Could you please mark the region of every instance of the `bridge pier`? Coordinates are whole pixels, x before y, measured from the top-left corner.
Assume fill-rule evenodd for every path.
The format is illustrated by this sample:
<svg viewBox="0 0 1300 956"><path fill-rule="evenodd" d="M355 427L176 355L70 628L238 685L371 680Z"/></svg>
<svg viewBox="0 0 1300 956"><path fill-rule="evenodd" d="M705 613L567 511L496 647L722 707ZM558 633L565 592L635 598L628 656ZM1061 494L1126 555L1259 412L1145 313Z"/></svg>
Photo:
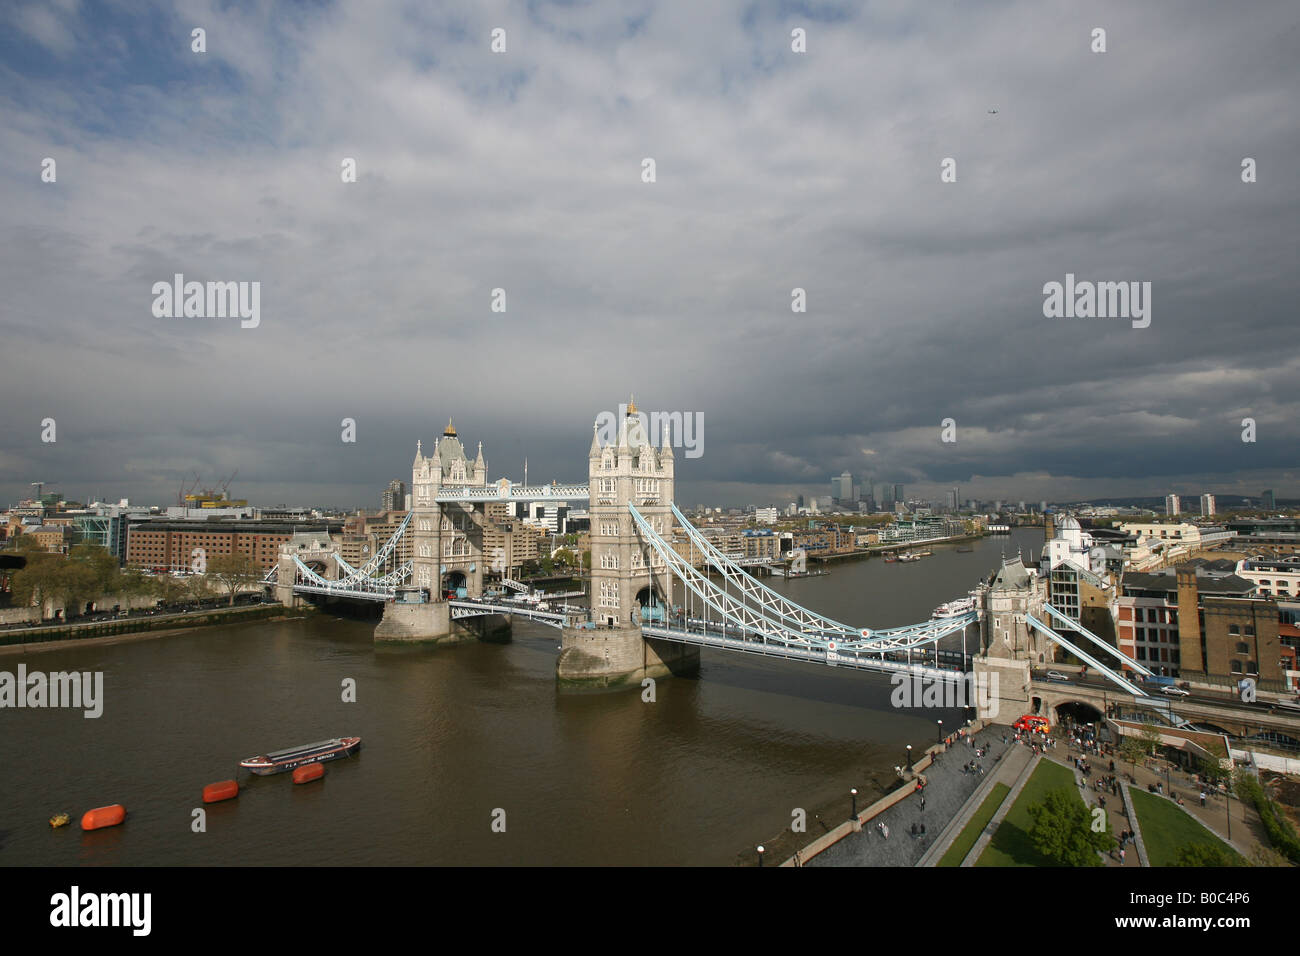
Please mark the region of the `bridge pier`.
<svg viewBox="0 0 1300 956"><path fill-rule="evenodd" d="M564 687L610 688L631 685L637 686L647 677L656 679L669 676L695 676L699 670L699 647L643 637L639 626L623 625L614 627L580 628L563 628L561 634L561 650L556 669L558 682Z"/></svg>
<svg viewBox="0 0 1300 956"><path fill-rule="evenodd" d="M511 635L510 619L501 614L455 620L450 617L450 605L446 602L408 603L389 601L384 604L383 617L373 633L376 643L406 643L451 644L481 640L496 641L509 640Z"/></svg>
<svg viewBox="0 0 1300 956"><path fill-rule="evenodd" d="M977 656L972 660L977 683L983 690L976 698L981 702L977 714L978 718L987 722L1009 724L1023 714L1033 713L1030 666L1029 661L989 656ZM986 698L988 707L982 705Z"/></svg>

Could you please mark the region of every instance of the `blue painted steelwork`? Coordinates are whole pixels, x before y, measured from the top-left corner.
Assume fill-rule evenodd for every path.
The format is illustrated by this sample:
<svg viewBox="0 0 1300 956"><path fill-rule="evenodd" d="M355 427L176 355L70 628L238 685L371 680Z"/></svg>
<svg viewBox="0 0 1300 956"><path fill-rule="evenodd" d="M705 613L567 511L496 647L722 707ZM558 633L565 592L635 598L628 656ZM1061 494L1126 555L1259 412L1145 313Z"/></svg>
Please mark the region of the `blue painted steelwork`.
<svg viewBox="0 0 1300 956"><path fill-rule="evenodd" d="M648 541L665 566L696 597L719 616L723 635L729 626L743 635L754 635L767 642L852 655L875 654L880 656L889 651L903 651L934 643L946 635L961 631L979 619L976 611L950 618L935 619L904 627L874 631L863 628L854 628L799 606L752 578L704 539L674 506L674 514L691 540L699 545L728 583L736 588L739 596L720 586L679 554L629 502L628 508L643 538Z"/></svg>
<svg viewBox="0 0 1300 956"><path fill-rule="evenodd" d="M1051 619L1070 628L1084 636L1094 644L1119 659L1121 663L1136 671L1144 676L1151 676L1153 672L1144 665L1130 658L1115 647L1107 643L1077 622L1049 604L1044 603L1044 610Z"/></svg>

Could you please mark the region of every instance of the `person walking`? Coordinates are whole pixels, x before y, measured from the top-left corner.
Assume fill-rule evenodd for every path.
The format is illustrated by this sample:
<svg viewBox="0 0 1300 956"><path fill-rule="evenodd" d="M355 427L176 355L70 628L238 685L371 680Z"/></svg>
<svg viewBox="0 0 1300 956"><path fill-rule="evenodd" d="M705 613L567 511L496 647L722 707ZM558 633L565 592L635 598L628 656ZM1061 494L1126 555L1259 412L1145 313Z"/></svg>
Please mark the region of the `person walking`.
<svg viewBox="0 0 1300 956"><path fill-rule="evenodd" d="M1206 794L1204 790L1199 793L1200 805L1203 809L1206 805Z"/></svg>

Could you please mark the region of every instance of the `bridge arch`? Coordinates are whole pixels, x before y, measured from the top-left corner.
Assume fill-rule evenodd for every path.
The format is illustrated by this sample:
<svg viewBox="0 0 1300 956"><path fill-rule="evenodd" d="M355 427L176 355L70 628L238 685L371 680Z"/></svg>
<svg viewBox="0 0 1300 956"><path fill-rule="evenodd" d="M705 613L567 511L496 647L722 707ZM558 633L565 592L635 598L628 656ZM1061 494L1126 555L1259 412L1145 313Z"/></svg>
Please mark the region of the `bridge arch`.
<svg viewBox="0 0 1300 956"><path fill-rule="evenodd" d="M636 595L637 616L635 621L650 623L666 623L668 616L668 610L662 592L656 583L652 582L638 591Z"/></svg>
<svg viewBox="0 0 1300 956"><path fill-rule="evenodd" d="M1053 707L1058 723L1067 718L1077 723L1098 723L1102 721L1104 716L1100 709L1092 703L1074 699L1063 699L1057 701Z"/></svg>
<svg viewBox="0 0 1300 956"><path fill-rule="evenodd" d="M1237 736L1237 734L1218 725L1202 720L1194 720L1196 727L1210 732L1222 734L1231 737Z"/></svg>
<svg viewBox="0 0 1300 956"><path fill-rule="evenodd" d="M460 588L464 588L468 586L468 580L466 574L462 571L458 570L454 570L446 573L443 577L443 592L453 592Z"/></svg>

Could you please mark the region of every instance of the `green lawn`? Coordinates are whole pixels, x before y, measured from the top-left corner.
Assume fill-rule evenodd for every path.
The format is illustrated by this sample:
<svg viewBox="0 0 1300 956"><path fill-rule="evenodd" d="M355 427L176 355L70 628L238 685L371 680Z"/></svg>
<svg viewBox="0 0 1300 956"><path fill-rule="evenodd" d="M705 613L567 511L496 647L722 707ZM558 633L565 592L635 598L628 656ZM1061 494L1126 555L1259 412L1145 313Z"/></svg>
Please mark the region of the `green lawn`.
<svg viewBox="0 0 1300 956"><path fill-rule="evenodd" d="M969 852L1010 791L1010 786L999 782L993 788L950 847L936 865L942 867L958 867Z"/></svg>
<svg viewBox="0 0 1300 956"><path fill-rule="evenodd" d="M1173 866L1177 864L1177 852L1181 846L1199 843L1209 844L1239 859L1239 854L1204 827L1188 813L1167 798L1130 788L1130 794L1150 864L1154 867Z"/></svg>
<svg viewBox="0 0 1300 956"><path fill-rule="evenodd" d="M1028 808L1042 802L1049 791L1063 787L1078 792L1073 772L1065 767L1046 759L1042 759L1024 786L1012 807L995 832L988 846L976 862L975 866L1051 866L1056 865L1036 851L1029 836L1032 823Z"/></svg>

